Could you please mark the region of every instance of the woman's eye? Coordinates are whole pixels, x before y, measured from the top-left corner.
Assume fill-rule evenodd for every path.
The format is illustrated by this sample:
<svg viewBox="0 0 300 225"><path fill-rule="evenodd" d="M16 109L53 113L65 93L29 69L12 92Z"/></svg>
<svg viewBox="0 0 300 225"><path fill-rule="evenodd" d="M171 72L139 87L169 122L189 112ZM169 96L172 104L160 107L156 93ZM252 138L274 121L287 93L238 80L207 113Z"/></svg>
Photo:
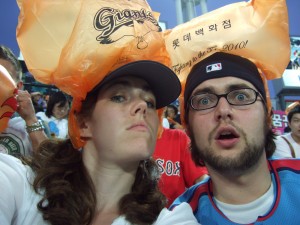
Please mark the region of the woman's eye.
<svg viewBox="0 0 300 225"><path fill-rule="evenodd" d="M111 96L111 100L114 102L124 102L125 101L125 97L121 95L116 95L112 97Z"/></svg>
<svg viewBox="0 0 300 225"><path fill-rule="evenodd" d="M146 101L148 109L149 108L156 108L156 105L154 101Z"/></svg>

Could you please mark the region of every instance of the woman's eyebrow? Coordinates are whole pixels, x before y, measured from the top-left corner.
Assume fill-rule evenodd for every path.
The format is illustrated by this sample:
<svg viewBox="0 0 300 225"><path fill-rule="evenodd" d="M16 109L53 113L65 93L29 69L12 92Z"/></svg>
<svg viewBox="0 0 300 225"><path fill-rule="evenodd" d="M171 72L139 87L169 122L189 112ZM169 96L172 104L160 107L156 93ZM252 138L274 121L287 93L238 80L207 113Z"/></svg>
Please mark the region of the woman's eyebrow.
<svg viewBox="0 0 300 225"><path fill-rule="evenodd" d="M130 86L130 83L128 81L124 80L119 80L115 81L112 81L109 85L108 83L107 88L109 88L120 85L121 86Z"/></svg>
<svg viewBox="0 0 300 225"><path fill-rule="evenodd" d="M109 88L120 85L120 86L129 87L134 87L134 86L130 81L126 80L119 80L115 82L113 82L106 87ZM152 90L148 84L146 84L142 86L141 89L146 92L152 92Z"/></svg>

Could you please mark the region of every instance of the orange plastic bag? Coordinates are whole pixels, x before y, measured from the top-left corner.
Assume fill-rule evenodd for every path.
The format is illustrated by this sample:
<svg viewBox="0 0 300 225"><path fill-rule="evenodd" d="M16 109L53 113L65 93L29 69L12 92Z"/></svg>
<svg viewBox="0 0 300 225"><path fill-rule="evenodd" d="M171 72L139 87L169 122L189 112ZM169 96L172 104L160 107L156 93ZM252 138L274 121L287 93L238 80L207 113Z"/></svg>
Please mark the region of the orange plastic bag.
<svg viewBox="0 0 300 225"><path fill-rule="evenodd" d="M163 35L153 12L145 0L120 0L116 1L98 0L62 0L58 1L48 0L17 0L20 10L19 21L17 29L17 40L27 66L29 70L37 80L43 83L54 85L73 97L73 103L69 118L69 134L76 148L83 146L83 142L79 139L78 131L73 112L80 109L82 100L90 90L94 87L111 71L129 62L140 60L152 60L160 62L166 66L170 66L170 60L165 47Z"/></svg>
<svg viewBox="0 0 300 225"><path fill-rule="evenodd" d="M241 56L253 61L258 67L265 82L265 88L268 90L266 79L275 79L281 77L289 62L290 58L290 46L287 9L285 0L255 0L247 2L241 2L228 5L198 17L184 24L178 26L171 30L165 31L166 46L171 58L172 64L172 68L179 77L182 83L182 93L180 99L182 101L186 79L192 67L200 61L216 52L222 51ZM269 110L271 109L271 104L268 100Z"/></svg>
<svg viewBox="0 0 300 225"><path fill-rule="evenodd" d="M0 81L1 79L0 86L0 132L4 131L7 128L8 122L11 117L16 110L17 108L17 102L15 96L17 92L17 89L15 83L6 69L1 65L0 66Z"/></svg>
<svg viewBox="0 0 300 225"><path fill-rule="evenodd" d="M48 0L17 0L20 10L19 21L17 29L17 40L29 71L33 74L38 81L48 84L54 84L62 90L74 97L84 98L87 91L91 90L108 72L125 63L139 59L151 59L160 61L165 64L169 64L169 59L162 48L164 41L158 25L147 2L143 0L123 1L89 0L62 0L58 1Z"/></svg>

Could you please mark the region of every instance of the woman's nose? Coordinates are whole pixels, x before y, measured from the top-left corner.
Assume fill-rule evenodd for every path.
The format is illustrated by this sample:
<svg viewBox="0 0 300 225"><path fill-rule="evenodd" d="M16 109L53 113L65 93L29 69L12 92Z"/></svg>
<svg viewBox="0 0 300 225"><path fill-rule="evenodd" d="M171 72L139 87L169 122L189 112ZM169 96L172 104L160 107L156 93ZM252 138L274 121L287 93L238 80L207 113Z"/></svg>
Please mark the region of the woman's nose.
<svg viewBox="0 0 300 225"><path fill-rule="evenodd" d="M144 114L145 115L147 111L147 102L146 104L145 100L141 99L137 99L134 104L131 111L132 111L133 116L134 115L138 113Z"/></svg>

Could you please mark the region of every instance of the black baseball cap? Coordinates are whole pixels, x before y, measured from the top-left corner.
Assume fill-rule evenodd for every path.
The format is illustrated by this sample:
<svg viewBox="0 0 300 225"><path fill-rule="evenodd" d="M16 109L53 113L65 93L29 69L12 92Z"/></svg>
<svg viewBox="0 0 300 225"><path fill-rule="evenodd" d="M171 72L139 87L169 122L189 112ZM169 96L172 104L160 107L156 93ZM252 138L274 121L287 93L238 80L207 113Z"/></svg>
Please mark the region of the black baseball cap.
<svg viewBox="0 0 300 225"><path fill-rule="evenodd" d="M230 76L236 77L247 81L254 85L254 86L262 96L266 103L266 93L263 81L257 68L255 64L251 61L247 59L240 56L222 52L217 52L201 61L195 65L190 73L187 78L184 94L184 107L188 108L187 103L193 90L201 83L207 80L212 79L225 77Z"/></svg>
<svg viewBox="0 0 300 225"><path fill-rule="evenodd" d="M141 60L128 63L114 70L106 76L104 78L94 89L87 94L93 93L105 84L113 80L122 76L128 75L137 77L142 79L146 81L149 85L153 93L156 98L156 108L159 109L164 107L168 105L177 99L181 91L181 85L179 80L176 74L168 67L163 64L156 61L146 60Z"/></svg>

